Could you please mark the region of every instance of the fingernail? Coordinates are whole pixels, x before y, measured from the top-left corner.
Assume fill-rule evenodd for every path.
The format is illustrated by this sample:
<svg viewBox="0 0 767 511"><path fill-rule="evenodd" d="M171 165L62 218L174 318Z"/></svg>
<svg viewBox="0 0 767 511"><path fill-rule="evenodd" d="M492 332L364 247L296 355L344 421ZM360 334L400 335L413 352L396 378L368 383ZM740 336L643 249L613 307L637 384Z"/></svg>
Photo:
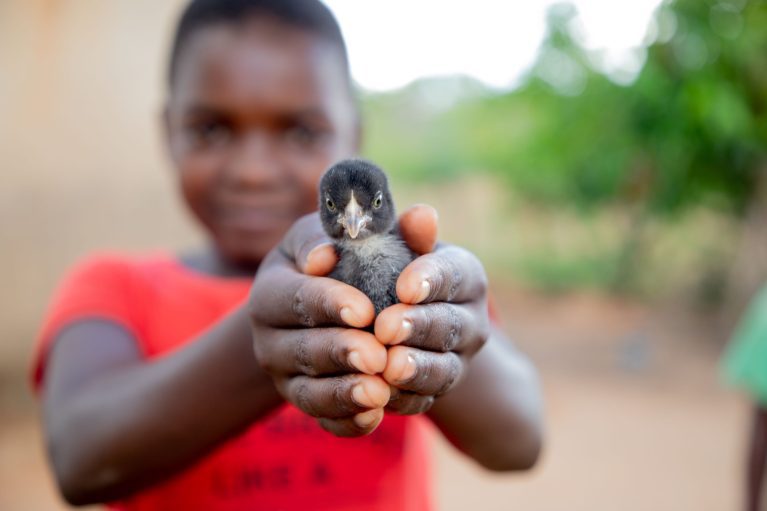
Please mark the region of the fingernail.
<svg viewBox="0 0 767 511"><path fill-rule="evenodd" d="M353 420L357 426L361 428L366 429L374 425L379 419L381 413L376 409L375 409L364 412L355 415Z"/></svg>
<svg viewBox="0 0 767 511"><path fill-rule="evenodd" d="M408 339L411 334L413 329L413 325L412 321L406 318L403 318L400 328L394 338L391 344L395 345L400 343Z"/></svg>
<svg viewBox="0 0 767 511"><path fill-rule="evenodd" d="M430 293L430 283L425 278L421 283L421 285L418 294L416 298L415 303L420 303L427 299Z"/></svg>
<svg viewBox="0 0 767 511"><path fill-rule="evenodd" d="M306 265L309 266L313 263L319 252L326 249L326 247L332 245L326 242L320 244L316 246L307 254L306 261Z"/></svg>
<svg viewBox="0 0 767 511"><path fill-rule="evenodd" d="M371 374L358 351L351 351L348 355L348 363L353 367L362 372L367 374Z"/></svg>
<svg viewBox="0 0 767 511"><path fill-rule="evenodd" d="M359 325L360 321L358 317L350 307L345 306L340 309L340 316L343 321L347 324L351 326Z"/></svg>
<svg viewBox="0 0 767 511"><path fill-rule="evenodd" d="M416 369L416 363L414 357L410 354L408 354L406 363L398 379L398 381L403 383L408 381L415 375Z"/></svg>
<svg viewBox="0 0 767 511"><path fill-rule="evenodd" d="M365 407L370 407L375 406L371 398L365 389L364 384L361 383L354 386L352 390L352 398L355 403L360 406Z"/></svg>

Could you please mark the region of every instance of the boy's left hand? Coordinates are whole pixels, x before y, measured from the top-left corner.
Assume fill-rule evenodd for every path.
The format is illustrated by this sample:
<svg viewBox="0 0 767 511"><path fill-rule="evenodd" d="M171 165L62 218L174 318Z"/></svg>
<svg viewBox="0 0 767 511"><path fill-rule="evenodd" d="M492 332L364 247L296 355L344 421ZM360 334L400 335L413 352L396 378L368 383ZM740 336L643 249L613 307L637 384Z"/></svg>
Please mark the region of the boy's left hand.
<svg viewBox="0 0 767 511"><path fill-rule="evenodd" d="M381 342L389 346L387 365L382 377L392 386L392 395L387 409L403 414L421 413L429 409L435 398L451 389L465 374L469 360L484 344L489 336L490 329L487 300L487 277L479 260L467 250L454 246L438 246L434 252L421 256L408 265L397 280L397 292L400 302L382 311L375 320L375 336Z"/></svg>

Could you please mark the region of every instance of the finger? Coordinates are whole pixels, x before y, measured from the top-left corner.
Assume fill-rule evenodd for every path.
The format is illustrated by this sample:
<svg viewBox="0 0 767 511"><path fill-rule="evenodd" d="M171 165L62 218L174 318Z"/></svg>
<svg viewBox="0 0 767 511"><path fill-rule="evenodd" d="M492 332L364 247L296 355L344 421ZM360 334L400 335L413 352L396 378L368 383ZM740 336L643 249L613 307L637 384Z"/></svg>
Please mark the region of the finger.
<svg viewBox="0 0 767 511"><path fill-rule="evenodd" d="M315 417L332 418L348 417L375 408L383 408L390 399L390 386L378 376L362 375L356 374L324 378L313 378L305 376L298 376L281 380L277 384L277 388L287 400L306 413Z"/></svg>
<svg viewBox="0 0 767 511"><path fill-rule="evenodd" d="M376 318L374 330L376 339L383 344L390 345L400 344L425 350L441 352L454 351L460 353L472 354L479 350L490 335L490 324L484 301L469 304L453 304L441 302L419 305L396 304L383 310Z"/></svg>
<svg viewBox="0 0 767 511"><path fill-rule="evenodd" d="M298 266L306 275L323 276L328 275L336 265L338 261L338 256L336 251L332 244L328 242L313 246L303 257L303 253L309 248L308 246L302 247L298 257Z"/></svg>
<svg viewBox="0 0 767 511"><path fill-rule="evenodd" d="M439 301L459 303L470 301L485 296L487 288L487 279L483 266L475 256L467 250L453 246L439 247L435 252L418 257L403 270L397 281L396 290L400 302L412 304Z"/></svg>
<svg viewBox="0 0 767 511"><path fill-rule="evenodd" d="M355 329L337 328L299 329L280 332L279 339L273 342L255 342L256 355L262 368L269 374L319 376L336 375L341 373L358 372L373 375L384 371L387 358L386 348L370 333Z"/></svg>
<svg viewBox="0 0 767 511"><path fill-rule="evenodd" d="M389 349L387 366L383 374L384 379L390 384L402 390L409 391L422 395L438 396L448 391L456 383L463 372L464 363L460 356L455 353L437 353L401 346L396 346Z"/></svg>
<svg viewBox="0 0 767 511"><path fill-rule="evenodd" d="M362 328L372 323L375 313L373 305L365 294L353 287L331 278L307 276L297 272L291 264L284 262L274 262L267 268L260 268L251 290L250 300L250 311L254 324L264 324L276 327L311 327L337 325L346 325L357 328Z"/></svg>
<svg viewBox="0 0 767 511"><path fill-rule="evenodd" d="M431 407L435 400L434 396L428 395L420 395L412 392L402 391L392 386L391 398L385 409L401 415L412 415L427 412Z"/></svg>
<svg viewBox="0 0 767 511"><path fill-rule="evenodd" d="M436 209L430 206L423 204L417 204L404 211L400 217L399 222L400 231L403 238L409 247L415 252L419 254L423 254L431 252L435 247L437 240L437 233L438 215Z"/></svg>
<svg viewBox="0 0 767 511"><path fill-rule="evenodd" d="M384 418L384 409L378 408L359 413L352 417L341 418L337 419L321 418L318 421L322 428L335 435L341 437L356 437L366 435L374 431Z"/></svg>
<svg viewBox="0 0 767 511"><path fill-rule="evenodd" d="M331 272L338 260L336 252L322 226L317 213L313 213L303 217L295 222L284 238L280 246L280 250L287 259L295 263L299 270L306 274L318 276L324 276Z"/></svg>

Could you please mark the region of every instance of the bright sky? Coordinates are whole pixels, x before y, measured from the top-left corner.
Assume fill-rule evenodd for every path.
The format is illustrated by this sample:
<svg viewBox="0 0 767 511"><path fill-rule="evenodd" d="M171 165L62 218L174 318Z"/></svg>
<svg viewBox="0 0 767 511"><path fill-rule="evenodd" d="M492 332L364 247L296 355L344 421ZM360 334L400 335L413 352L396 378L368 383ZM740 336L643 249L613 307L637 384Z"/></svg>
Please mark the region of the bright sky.
<svg viewBox="0 0 767 511"><path fill-rule="evenodd" d="M353 0L324 0L337 16L349 48L352 72L356 81L365 88L378 91L401 87L418 78L428 76L467 74L497 88L509 88L533 62L544 34L546 9L555 1L551 0L476 0L459 2L452 0L388 0L384 2ZM653 12L661 0L572 0L579 13L577 28L585 45L590 49L600 53L605 69L630 72L638 67L636 48L642 46Z"/></svg>

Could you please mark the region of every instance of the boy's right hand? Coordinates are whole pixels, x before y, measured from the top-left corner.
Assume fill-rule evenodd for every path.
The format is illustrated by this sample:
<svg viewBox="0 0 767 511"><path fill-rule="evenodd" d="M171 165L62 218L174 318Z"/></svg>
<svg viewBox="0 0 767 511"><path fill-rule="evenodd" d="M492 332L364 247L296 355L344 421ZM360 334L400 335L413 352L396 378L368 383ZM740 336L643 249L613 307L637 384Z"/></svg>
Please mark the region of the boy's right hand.
<svg viewBox="0 0 767 511"><path fill-rule="evenodd" d="M328 242L316 213L305 217L296 222L278 247L271 251L261 264L252 287L249 304L256 358L263 369L270 374L278 391L288 401L306 413L318 418L323 428L338 436L359 436L372 432L381 421L390 396L390 386L378 375L383 372L387 362L386 348L370 333L357 329L370 326L375 316L373 304L360 290L333 279L317 276L328 274L337 261L327 249L313 250Z"/></svg>

